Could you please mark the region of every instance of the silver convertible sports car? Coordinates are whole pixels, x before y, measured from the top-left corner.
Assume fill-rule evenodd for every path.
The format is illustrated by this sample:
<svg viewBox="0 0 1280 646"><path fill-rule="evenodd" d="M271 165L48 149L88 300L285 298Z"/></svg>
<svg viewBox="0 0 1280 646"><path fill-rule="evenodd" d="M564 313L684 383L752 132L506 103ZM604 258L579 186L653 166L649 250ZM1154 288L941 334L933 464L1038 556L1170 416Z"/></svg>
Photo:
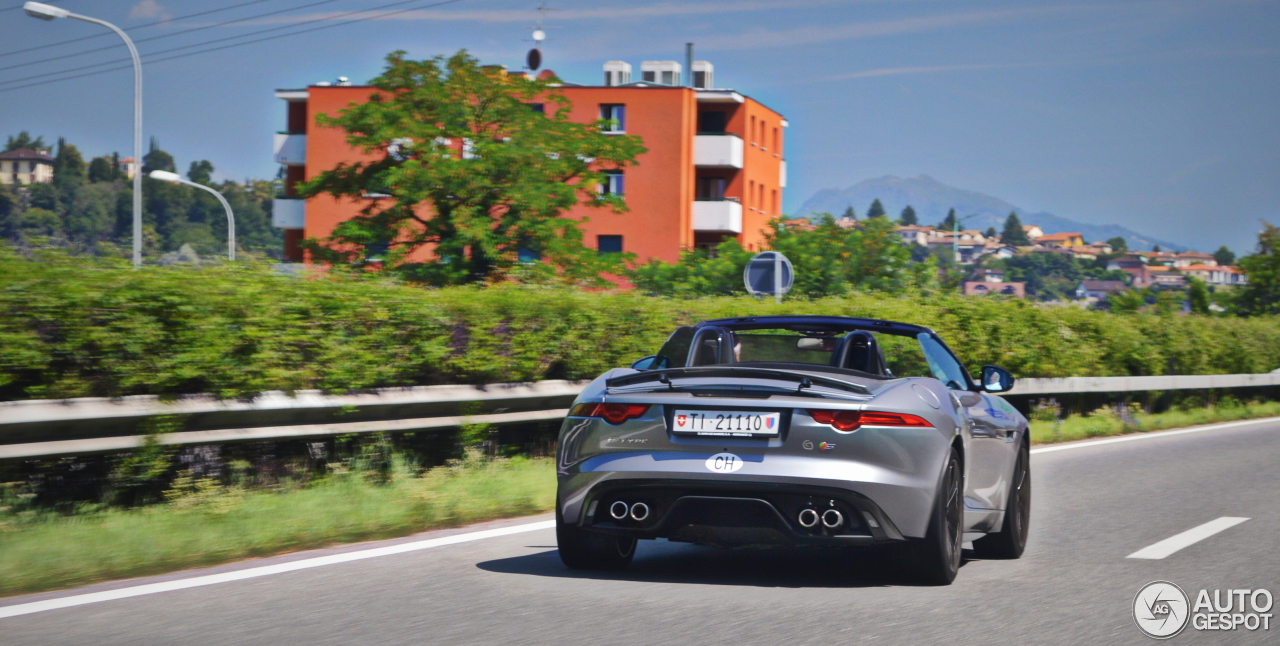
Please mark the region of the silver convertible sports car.
<svg viewBox="0 0 1280 646"><path fill-rule="evenodd" d="M1028 534L1031 493L1028 421L998 394L1013 387L1013 375L996 366L983 366L977 383L937 334L925 327L888 321L828 316L772 316L713 320L677 329L656 355L637 360L630 369L612 369L592 382L575 402L559 434L557 534L560 558L572 569L620 569L630 564L638 538L729 546L768 545L859 546L886 545L921 583L949 584L958 573L962 542L973 540L976 553L985 558L1019 558Z"/></svg>

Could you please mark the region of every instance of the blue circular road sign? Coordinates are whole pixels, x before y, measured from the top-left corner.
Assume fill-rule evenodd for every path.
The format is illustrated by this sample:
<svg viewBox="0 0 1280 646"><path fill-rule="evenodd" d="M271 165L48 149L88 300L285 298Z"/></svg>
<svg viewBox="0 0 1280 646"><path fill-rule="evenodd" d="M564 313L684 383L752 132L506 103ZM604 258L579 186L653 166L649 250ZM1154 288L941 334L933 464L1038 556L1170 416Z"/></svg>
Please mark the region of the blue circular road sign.
<svg viewBox="0 0 1280 646"><path fill-rule="evenodd" d="M744 284L746 289L750 294L758 296L773 295L779 298L790 290L794 281L794 271L791 263L783 254L773 251L765 251L757 254L748 262L744 271Z"/></svg>

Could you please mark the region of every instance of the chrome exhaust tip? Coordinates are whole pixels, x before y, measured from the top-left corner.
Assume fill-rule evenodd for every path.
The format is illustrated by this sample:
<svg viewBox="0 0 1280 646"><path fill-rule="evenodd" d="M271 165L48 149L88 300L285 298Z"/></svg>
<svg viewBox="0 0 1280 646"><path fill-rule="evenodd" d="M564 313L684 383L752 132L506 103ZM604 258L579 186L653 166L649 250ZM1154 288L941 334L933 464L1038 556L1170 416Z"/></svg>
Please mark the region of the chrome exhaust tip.
<svg viewBox="0 0 1280 646"><path fill-rule="evenodd" d="M811 508L807 508L800 511L797 520L800 525L805 528L811 528L817 525L819 521L819 516L818 512Z"/></svg>
<svg viewBox="0 0 1280 646"><path fill-rule="evenodd" d="M836 509L828 509L820 516L825 527L834 529L843 525L844 521L842 513Z"/></svg>
<svg viewBox="0 0 1280 646"><path fill-rule="evenodd" d="M647 504L640 502L632 504L630 514L632 519L638 522L643 521L649 516L650 510Z"/></svg>
<svg viewBox="0 0 1280 646"><path fill-rule="evenodd" d="M630 507L624 501L616 501L609 507L609 513L612 518L616 520L622 520L626 518Z"/></svg>

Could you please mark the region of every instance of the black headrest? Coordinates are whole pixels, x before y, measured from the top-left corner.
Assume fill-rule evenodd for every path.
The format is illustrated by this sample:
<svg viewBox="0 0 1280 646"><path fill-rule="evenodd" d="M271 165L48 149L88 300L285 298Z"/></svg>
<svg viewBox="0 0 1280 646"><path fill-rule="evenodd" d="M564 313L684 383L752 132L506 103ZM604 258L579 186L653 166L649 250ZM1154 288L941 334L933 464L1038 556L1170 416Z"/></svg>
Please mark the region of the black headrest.
<svg viewBox="0 0 1280 646"><path fill-rule="evenodd" d="M872 333L859 330L848 333L834 354L832 364L836 367L855 370L875 375L888 375L883 352Z"/></svg>

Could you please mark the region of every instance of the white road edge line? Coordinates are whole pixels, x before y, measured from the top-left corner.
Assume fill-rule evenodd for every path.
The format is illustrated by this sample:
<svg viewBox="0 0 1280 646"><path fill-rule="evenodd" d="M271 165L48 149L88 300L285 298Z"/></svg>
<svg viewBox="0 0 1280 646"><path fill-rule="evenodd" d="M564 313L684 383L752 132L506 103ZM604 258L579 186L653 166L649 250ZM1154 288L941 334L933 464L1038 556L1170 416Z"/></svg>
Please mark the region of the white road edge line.
<svg viewBox="0 0 1280 646"><path fill-rule="evenodd" d="M1163 559L1184 548L1208 538L1229 528L1249 520L1243 517L1221 517L1214 520L1153 544L1129 555L1125 558L1158 560Z"/></svg>
<svg viewBox="0 0 1280 646"><path fill-rule="evenodd" d="M393 545L229 572L65 597L9 606L0 607L0 619L58 609L235 581L279 574L300 570L380 557L539 530L554 528L555 521L541 521L524 524Z"/></svg>
<svg viewBox="0 0 1280 646"><path fill-rule="evenodd" d="M1175 430L1142 432L1117 437L1088 441L1074 442L1040 447L1031 449L1030 453L1035 454L1076 449L1114 443L1134 441L1209 431L1267 422L1280 422L1280 418L1273 417L1217 424Z"/></svg>

